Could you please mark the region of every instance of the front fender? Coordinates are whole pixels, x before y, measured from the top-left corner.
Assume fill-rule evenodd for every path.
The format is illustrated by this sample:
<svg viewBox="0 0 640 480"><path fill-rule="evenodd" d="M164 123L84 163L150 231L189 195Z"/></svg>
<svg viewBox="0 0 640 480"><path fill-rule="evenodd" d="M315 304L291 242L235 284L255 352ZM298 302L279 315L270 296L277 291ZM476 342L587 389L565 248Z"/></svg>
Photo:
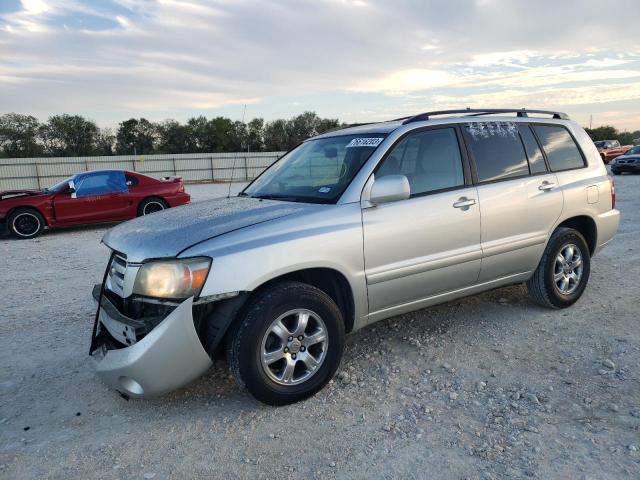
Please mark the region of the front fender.
<svg viewBox="0 0 640 480"><path fill-rule="evenodd" d="M180 255L185 257L204 255L213 258L211 271L201 293L203 297L234 292L253 291L265 283L287 274L313 268L331 269L340 273L349 283L354 299L354 328L359 328L361 319L367 315L368 309L364 263L361 212L359 203L336 206L332 205L313 214L299 218L283 218L235 231L186 250Z"/></svg>

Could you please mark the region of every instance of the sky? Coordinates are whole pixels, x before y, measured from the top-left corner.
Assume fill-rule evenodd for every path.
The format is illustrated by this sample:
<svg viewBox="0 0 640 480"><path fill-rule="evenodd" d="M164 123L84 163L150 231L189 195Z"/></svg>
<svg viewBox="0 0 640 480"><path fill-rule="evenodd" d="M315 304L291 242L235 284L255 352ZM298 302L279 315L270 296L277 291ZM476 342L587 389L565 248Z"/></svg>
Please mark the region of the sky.
<svg viewBox="0 0 640 480"><path fill-rule="evenodd" d="M130 117L144 117L153 120L223 115L240 120L246 104L246 118L287 118L307 110L347 122L378 121L436 109L522 107L564 111L584 126L610 124L624 130L640 130L640 0L388 0L262 0L0 0L0 113L12 111L38 116L41 120L56 113L82 114L107 127Z"/></svg>

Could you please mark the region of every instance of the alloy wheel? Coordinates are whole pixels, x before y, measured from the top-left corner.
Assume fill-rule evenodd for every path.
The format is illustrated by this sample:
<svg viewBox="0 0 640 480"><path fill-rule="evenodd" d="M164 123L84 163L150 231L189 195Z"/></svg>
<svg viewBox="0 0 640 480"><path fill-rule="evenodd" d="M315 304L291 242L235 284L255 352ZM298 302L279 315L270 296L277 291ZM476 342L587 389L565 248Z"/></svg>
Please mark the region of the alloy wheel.
<svg viewBox="0 0 640 480"><path fill-rule="evenodd" d="M274 320L267 330L261 343L261 364L266 374L271 380L280 385L295 385L305 382L317 372L325 359L328 345L328 335L326 325L320 316L314 312L306 309L295 309L285 313Z"/></svg>

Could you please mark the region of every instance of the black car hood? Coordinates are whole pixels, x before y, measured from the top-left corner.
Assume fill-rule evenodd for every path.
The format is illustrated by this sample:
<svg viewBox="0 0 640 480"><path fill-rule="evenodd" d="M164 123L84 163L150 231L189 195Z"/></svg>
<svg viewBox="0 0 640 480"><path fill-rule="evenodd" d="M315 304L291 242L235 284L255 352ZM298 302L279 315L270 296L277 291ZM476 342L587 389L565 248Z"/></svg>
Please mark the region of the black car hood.
<svg viewBox="0 0 640 480"><path fill-rule="evenodd" d="M178 207L155 213L126 222L111 229L104 235L103 242L112 249L126 255L129 262L140 262L152 258L174 257L193 245L235 230L296 213L314 206L308 204L256 199L247 197L233 197L206 201Z"/></svg>

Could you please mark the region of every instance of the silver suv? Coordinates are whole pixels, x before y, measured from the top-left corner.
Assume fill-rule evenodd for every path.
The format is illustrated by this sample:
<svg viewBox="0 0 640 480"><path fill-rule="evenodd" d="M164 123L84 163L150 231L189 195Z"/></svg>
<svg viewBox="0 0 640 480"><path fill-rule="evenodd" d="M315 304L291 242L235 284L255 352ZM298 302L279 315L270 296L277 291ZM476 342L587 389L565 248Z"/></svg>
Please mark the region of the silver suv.
<svg viewBox="0 0 640 480"><path fill-rule="evenodd" d="M258 399L269 404L287 404L312 395L330 381L341 361L345 335L379 320L498 287L526 282L532 301L549 308L566 308L581 298L589 278L591 257L612 239L619 225L613 186L595 146L581 127L561 113L526 110L456 110L426 113L389 122L361 125L330 132L307 140L277 161L236 197L198 203L139 218L109 230L102 241L113 251L102 283L93 289L98 308L90 352L99 357L97 372L106 383L129 397L153 396L186 384L205 372L216 358L225 354L236 381Z"/></svg>

